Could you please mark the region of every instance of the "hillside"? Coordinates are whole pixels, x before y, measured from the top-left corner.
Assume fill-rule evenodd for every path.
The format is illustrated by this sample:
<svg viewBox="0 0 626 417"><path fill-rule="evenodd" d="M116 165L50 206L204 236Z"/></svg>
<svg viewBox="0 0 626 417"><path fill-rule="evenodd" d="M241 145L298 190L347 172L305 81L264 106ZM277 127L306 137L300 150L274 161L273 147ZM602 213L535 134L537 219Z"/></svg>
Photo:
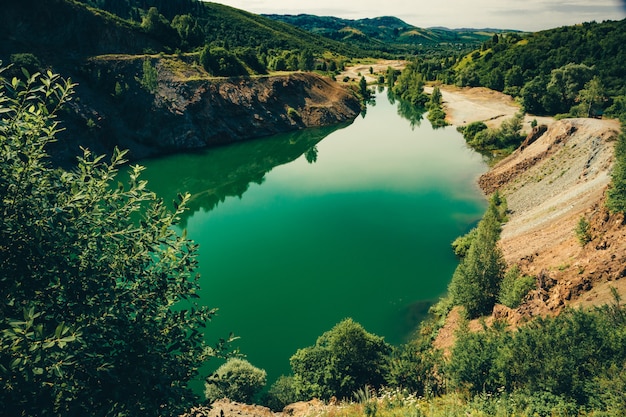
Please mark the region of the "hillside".
<svg viewBox="0 0 626 417"><path fill-rule="evenodd" d="M618 114L623 105L618 97L626 95L626 71L622 64L626 58L626 20L619 21L590 22L527 34L514 34L495 37L481 45L480 49L467 55L453 66L454 78L450 83L470 87L483 86L517 97L527 112L537 115L569 114L573 116L599 116L613 105ZM579 93L584 88L594 95L591 105L581 106Z"/></svg>
<svg viewBox="0 0 626 417"><path fill-rule="evenodd" d="M265 16L278 21L285 22L315 34L321 35L327 38L357 45L365 49L378 50L394 53L406 53L417 49L434 47L445 48L450 46L461 47L475 47L487 40L495 33L510 32L505 30L491 29L487 30L475 29L418 28L395 17L389 16L351 20L327 16L318 16L305 14L293 15L278 15L274 14Z"/></svg>
<svg viewBox="0 0 626 417"><path fill-rule="evenodd" d="M519 324L533 317L557 314L567 307L601 305L612 301L610 287L615 287L622 297L626 297L626 281L622 280L626 273L626 225L623 215L611 215L604 207L604 194L610 179L609 175L613 161L613 149L620 127L618 120L582 119L565 119L557 122L552 118L538 118L526 116L524 129L529 136L521 147L480 178L479 184L487 195L497 190L506 198L508 206L508 220L503 226L500 244L508 265L518 265L523 273L538 277L538 286L518 308L512 309L497 304L492 318L507 318L511 324ZM459 88L443 86L442 93L448 121L457 126L483 120L493 128L519 111L519 106L507 95L483 88ZM458 316L454 309L444 328L440 330L435 345L446 350L452 345L458 321ZM590 224L591 241L582 247L575 234L576 224L584 217ZM537 119L548 128L545 132L535 133L530 126L530 122ZM472 325L476 330L482 327L476 319Z"/></svg>
<svg viewBox="0 0 626 417"><path fill-rule="evenodd" d="M352 120L361 111L357 99L328 79L309 73L268 77L268 62L289 58L298 65L297 56L290 51L306 50L318 55L327 54L334 57L351 57L359 54L357 49L263 17L215 3L179 2L191 13L183 19L172 18L171 22L154 10L132 9L130 14L144 13L142 23L110 13L124 10L112 6L108 12L74 0L10 0L0 17L0 62L16 64L7 76L23 76L18 67L24 67L32 73L49 69L77 83L75 100L61 118L65 128L60 141L50 150L62 164L72 161L80 146L86 146L98 153L108 152L115 146L130 149L133 159L164 153L249 139L312 126L323 126ZM229 79L218 77L199 61L203 51L213 54L215 50L240 67L235 75L256 75ZM186 21L193 32L205 35L200 39L180 30L180 20ZM192 40L200 46L211 45L194 51ZM169 16L179 9L171 8ZM181 48L193 51L182 53Z"/></svg>

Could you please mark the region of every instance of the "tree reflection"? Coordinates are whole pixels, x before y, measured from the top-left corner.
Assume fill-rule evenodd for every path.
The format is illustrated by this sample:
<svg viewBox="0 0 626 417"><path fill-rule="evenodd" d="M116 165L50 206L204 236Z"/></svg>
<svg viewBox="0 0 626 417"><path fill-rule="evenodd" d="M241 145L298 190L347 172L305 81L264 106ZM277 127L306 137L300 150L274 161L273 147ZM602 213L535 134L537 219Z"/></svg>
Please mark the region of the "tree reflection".
<svg viewBox="0 0 626 417"><path fill-rule="evenodd" d="M185 228L187 219L198 210L210 211L230 196L242 197L252 183L262 184L267 173L277 166L292 162L304 154L308 163L314 163L318 157L317 144L332 132L347 126L347 123L329 127L305 129L300 131L204 150L197 153L178 154L156 159L144 161L146 168L143 177L148 180L149 187L167 202L172 201L179 192L189 192L192 196L188 205L189 209L181 218L181 226Z"/></svg>
<svg viewBox="0 0 626 417"><path fill-rule="evenodd" d="M426 111L425 107L416 106L408 101L403 100L396 97L398 105L398 115L405 119L409 121L410 125L413 130L417 127L420 127Z"/></svg>
<svg viewBox="0 0 626 417"><path fill-rule="evenodd" d="M306 151L304 155L308 163L312 164L316 162L317 161L318 151L316 146L313 146L313 147Z"/></svg>

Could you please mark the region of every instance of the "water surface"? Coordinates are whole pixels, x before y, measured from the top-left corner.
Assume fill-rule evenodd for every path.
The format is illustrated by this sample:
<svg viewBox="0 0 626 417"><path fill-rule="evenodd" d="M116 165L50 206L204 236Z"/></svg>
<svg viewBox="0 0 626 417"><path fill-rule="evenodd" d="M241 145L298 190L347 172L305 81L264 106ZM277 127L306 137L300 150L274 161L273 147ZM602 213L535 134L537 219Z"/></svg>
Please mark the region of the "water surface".
<svg viewBox="0 0 626 417"><path fill-rule="evenodd" d="M485 200L476 185L477 176L487 169L480 155L467 148L461 135L452 127L433 130L428 121L414 115L405 120L406 113L383 92L378 94L376 105L368 107L366 117L359 117L350 125L287 134L195 153L144 161L149 187L168 200L184 190L194 195L183 221L189 236L200 245L201 302L219 309L219 314L206 330L209 345L232 332L241 338L235 343L253 365L267 370L270 383L281 374L290 373L289 358L299 348L314 344L317 337L348 316L395 345L406 341L431 304L444 294L457 262L450 248L450 241L467 230L478 220L485 208Z"/></svg>

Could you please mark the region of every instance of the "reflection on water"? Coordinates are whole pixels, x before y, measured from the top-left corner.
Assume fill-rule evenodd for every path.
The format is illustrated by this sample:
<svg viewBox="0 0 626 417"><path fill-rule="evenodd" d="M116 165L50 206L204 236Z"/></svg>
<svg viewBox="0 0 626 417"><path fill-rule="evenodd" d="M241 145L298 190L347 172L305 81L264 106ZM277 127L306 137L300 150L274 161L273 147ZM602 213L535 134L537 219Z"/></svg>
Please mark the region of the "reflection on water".
<svg viewBox="0 0 626 417"><path fill-rule="evenodd" d="M191 194L191 199L188 205L189 209L183 214L182 226L186 227L187 218L201 210L207 212L213 209L228 197L242 197L252 184L263 184L266 174L276 167L293 161L304 154L309 164L317 161L317 149L315 145L333 132L346 126L346 124L328 127L303 130L207 150L192 154L179 154L147 161L149 169L144 176L148 179L150 188L167 201L175 199L176 192L185 191Z"/></svg>
<svg viewBox="0 0 626 417"><path fill-rule="evenodd" d="M367 113L347 126L302 131L195 153L145 161L148 186L168 201L179 192L192 193L190 208L183 220L189 237L199 244L199 270L201 277L201 302L220 311L207 328L208 344L232 332L241 337L236 345L255 366L266 369L270 383L281 374L289 374L289 358L297 349L314 344L317 337L348 316L395 345L405 341L433 301L444 293L457 262L449 243L467 230L484 212L485 200L476 185L476 177L486 169L481 157L466 146L462 136L452 127L435 130L421 121L424 114L400 101L390 102L385 91L378 92Z"/></svg>

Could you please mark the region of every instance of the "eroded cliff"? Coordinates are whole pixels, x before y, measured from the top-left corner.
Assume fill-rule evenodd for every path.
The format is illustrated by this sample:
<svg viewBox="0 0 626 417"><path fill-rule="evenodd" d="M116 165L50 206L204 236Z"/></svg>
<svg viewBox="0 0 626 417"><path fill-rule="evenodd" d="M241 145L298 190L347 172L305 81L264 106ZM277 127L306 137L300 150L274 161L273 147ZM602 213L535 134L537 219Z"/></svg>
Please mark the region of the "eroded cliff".
<svg viewBox="0 0 626 417"><path fill-rule="evenodd" d="M327 126L351 121L360 113L361 105L357 97L348 89L339 85L332 80L313 73L300 72L269 76L219 78L211 77L197 64L193 55L175 56L102 56L89 59L76 72L76 99L71 104L72 112L64 122L67 129L55 152L66 157L76 154L79 145L88 147L99 153L106 152L114 146L130 150L130 158L137 159L163 154L231 143L311 127ZM149 80L146 75L146 61L157 79Z"/></svg>

